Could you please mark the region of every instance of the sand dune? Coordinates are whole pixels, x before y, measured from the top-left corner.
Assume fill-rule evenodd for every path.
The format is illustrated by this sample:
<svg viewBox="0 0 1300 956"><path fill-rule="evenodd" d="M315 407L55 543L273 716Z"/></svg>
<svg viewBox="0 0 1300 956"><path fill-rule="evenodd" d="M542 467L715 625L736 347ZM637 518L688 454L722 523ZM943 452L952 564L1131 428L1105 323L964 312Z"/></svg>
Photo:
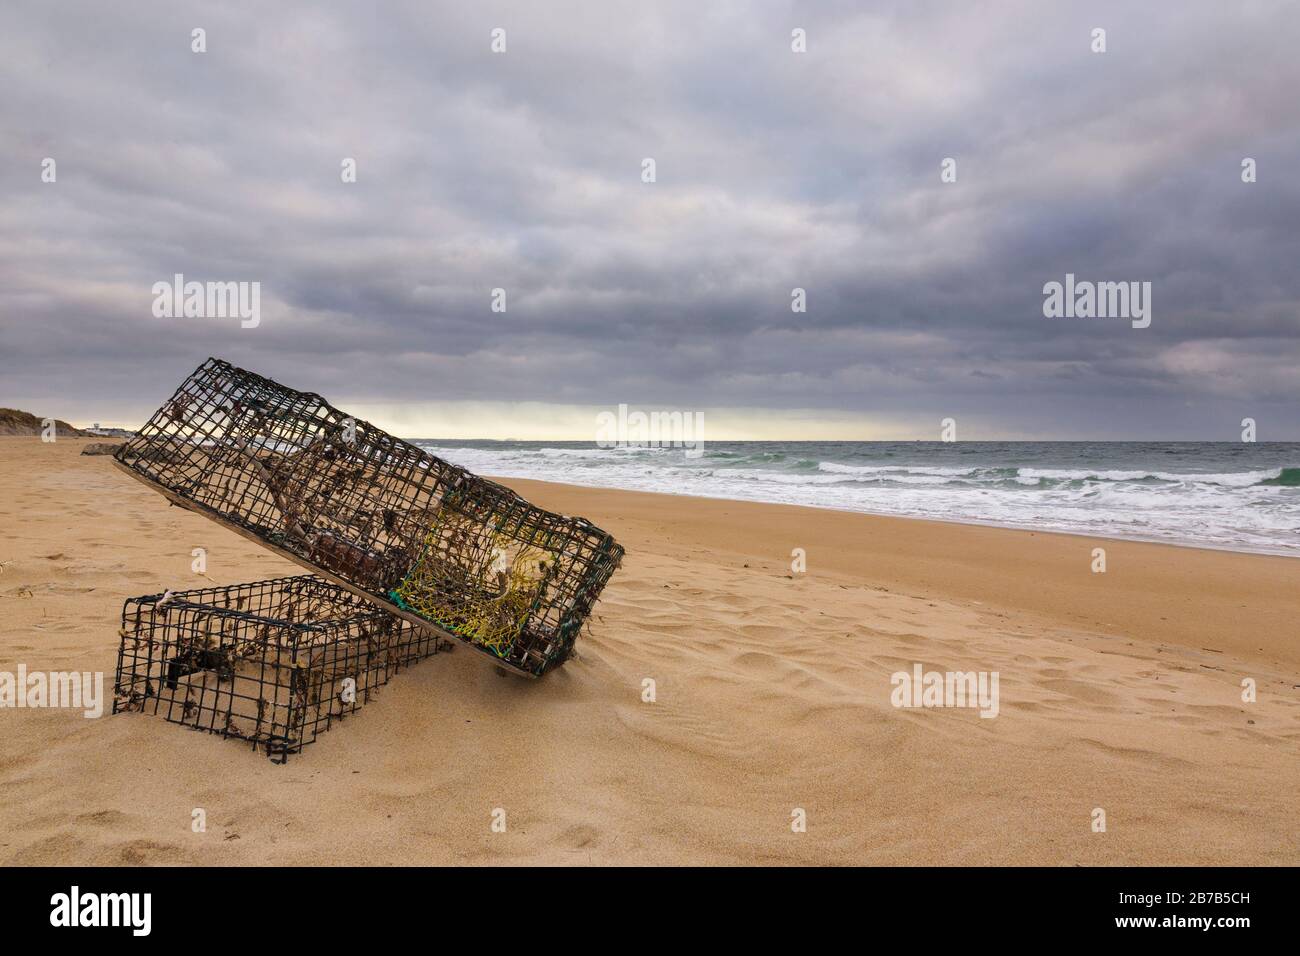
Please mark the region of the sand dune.
<svg viewBox="0 0 1300 956"><path fill-rule="evenodd" d="M16 409L0 408L0 436L41 436L46 420L31 413ZM89 433L72 427L70 424L60 419L52 419L57 437L86 437Z"/></svg>
<svg viewBox="0 0 1300 956"><path fill-rule="evenodd" d="M588 516L629 549L568 665L538 682L499 676L487 661L462 648L399 674L372 703L280 767L238 744L137 714L89 719L68 710L0 710L0 864L502 863L1300 864L1296 795L1300 792L1300 564L1297 560L739 503L507 481L540 505ZM209 584L190 570L192 547L208 549L208 579L225 585L299 570L160 498L95 457L79 457L82 441L3 438L0 453L0 670L104 670L110 694L121 603L126 596ZM902 709L892 706L890 675L921 664L925 670L999 672L999 715L986 720L974 709ZM1091 548L1107 548L1107 574L1091 573ZM808 573L791 573L790 553L805 548ZM1242 678L1256 680L1258 701L1241 701ZM207 833L191 832L193 809L206 810ZM807 812L807 833L791 832L794 808ZM493 809L506 810L506 833L491 831ZM1092 832L1092 811L1106 810L1106 833ZM644 679L655 681L655 703L641 701Z"/></svg>

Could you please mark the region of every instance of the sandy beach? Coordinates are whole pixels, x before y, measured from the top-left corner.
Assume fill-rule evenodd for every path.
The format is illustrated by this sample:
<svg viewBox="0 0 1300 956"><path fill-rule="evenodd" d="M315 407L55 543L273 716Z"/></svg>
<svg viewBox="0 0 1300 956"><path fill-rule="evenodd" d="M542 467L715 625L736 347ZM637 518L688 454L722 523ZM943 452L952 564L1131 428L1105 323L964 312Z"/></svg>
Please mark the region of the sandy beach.
<svg viewBox="0 0 1300 956"><path fill-rule="evenodd" d="M486 659L460 646L398 675L372 703L279 767L244 745L133 713L91 720L72 710L0 709L0 864L933 864L1300 864L1300 560L761 504L506 481L539 505L592 519L628 549L570 663L538 681L500 676ZM122 601L129 596L300 573L300 569L156 495L97 457L82 457L83 439L0 438L0 671L102 671L110 698ZM890 675L920 665L927 671L998 672L1001 698L995 719L970 708L895 708ZM194 547L207 549L206 577L190 571ZM1093 573L1093 548L1105 548L1107 572ZM1242 702L1242 679L1254 679L1258 700ZM791 571L794 548L806 551L806 573ZM193 810L205 810L207 832L192 832ZM492 831L495 809L505 810L506 832ZM796 809L806 814L806 833L791 830ZM1094 809L1105 810L1106 832L1094 832ZM642 701L645 679L654 680L655 701Z"/></svg>

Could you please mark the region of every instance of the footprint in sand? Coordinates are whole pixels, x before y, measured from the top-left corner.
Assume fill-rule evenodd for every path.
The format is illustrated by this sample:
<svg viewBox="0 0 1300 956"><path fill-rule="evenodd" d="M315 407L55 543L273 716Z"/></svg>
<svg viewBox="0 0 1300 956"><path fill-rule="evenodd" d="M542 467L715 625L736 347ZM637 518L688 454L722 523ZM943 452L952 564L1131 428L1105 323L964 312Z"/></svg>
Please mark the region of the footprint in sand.
<svg viewBox="0 0 1300 956"><path fill-rule="evenodd" d="M599 838L599 833L595 828L585 825L576 825L565 830L558 838L558 842L569 849L581 849L589 847L597 843Z"/></svg>
<svg viewBox="0 0 1300 956"><path fill-rule="evenodd" d="M1118 695L1092 684L1074 680L1057 678L1036 681L1037 685L1053 692L1058 693L1095 706L1114 706L1119 704L1121 699Z"/></svg>
<svg viewBox="0 0 1300 956"><path fill-rule="evenodd" d="M102 826L119 826L125 824L130 819L127 815L115 810L107 809L79 815L77 820Z"/></svg>
<svg viewBox="0 0 1300 956"><path fill-rule="evenodd" d="M186 854L179 845L146 840L132 840L117 847L122 863L129 865L136 865L186 862Z"/></svg>

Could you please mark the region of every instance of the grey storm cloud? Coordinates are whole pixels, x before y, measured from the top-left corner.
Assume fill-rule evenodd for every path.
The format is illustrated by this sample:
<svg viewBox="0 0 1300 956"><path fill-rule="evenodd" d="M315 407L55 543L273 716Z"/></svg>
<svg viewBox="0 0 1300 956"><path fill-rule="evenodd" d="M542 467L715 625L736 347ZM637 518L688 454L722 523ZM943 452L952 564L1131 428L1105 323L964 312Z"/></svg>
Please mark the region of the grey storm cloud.
<svg viewBox="0 0 1300 956"><path fill-rule="evenodd" d="M1300 439L1300 56L1300 17L1289 3L618 3L6 3L0 10L0 404L36 403L82 419L107 406L145 412L205 356L215 354L341 401L493 400L864 412L932 426L941 415L970 415L990 433L1042 437L1235 438L1240 417L1255 416L1268 437ZM1044 318L1042 285L1070 272L1084 279L1152 282L1153 324ZM262 323L153 317L151 287L178 272L195 281L260 281ZM1242 157L1258 160L1258 183L1241 182ZM507 289L508 312L490 312L490 291ZM356 158L358 182L340 182L342 158ZM957 183L939 182L944 157L957 159ZM808 53L791 53L790 31L806 29ZM808 312L790 311L793 287L807 289ZM1107 30L1107 53L1090 51L1092 28ZM658 182L641 182L642 158L656 159ZM57 183L40 181L43 158L57 160ZM490 52L494 27L506 29L507 53ZM193 28L206 30L207 53L190 52Z"/></svg>

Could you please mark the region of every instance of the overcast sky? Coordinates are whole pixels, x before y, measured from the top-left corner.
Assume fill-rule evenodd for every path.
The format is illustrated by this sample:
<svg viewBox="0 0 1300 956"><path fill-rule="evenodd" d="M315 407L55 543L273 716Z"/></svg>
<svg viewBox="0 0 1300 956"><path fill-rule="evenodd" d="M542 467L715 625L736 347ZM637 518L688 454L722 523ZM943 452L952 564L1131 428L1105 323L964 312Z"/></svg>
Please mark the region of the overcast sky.
<svg viewBox="0 0 1300 956"><path fill-rule="evenodd" d="M117 3L7 0L0 8L0 404L70 419L138 424L203 359L213 354L327 398L410 437L594 437L594 410L616 406L705 411L710 437L938 438L941 417L956 418L959 438L1238 439L1243 416L1257 419L1260 439L1300 439L1300 5L1280 2L969 3L703 2ZM1082 280L1151 282L1152 323L1043 317L1043 285L1069 273ZM178 273L190 280L260 282L262 320L154 317L152 284ZM807 312L791 311L792 288L806 288ZM491 289L506 289L506 313L491 312ZM1242 183L1243 158L1256 159L1258 182ZM944 158L956 159L957 182L940 182ZM793 29L806 30L807 53L791 51ZM344 158L356 159L357 182L341 181ZM192 29L206 30L206 53L192 52ZM492 52L492 29L505 29L506 53ZM1106 29L1106 53L1092 52L1095 27ZM644 158L655 159L657 182L642 182ZM56 182L41 181L45 158L56 160Z"/></svg>

